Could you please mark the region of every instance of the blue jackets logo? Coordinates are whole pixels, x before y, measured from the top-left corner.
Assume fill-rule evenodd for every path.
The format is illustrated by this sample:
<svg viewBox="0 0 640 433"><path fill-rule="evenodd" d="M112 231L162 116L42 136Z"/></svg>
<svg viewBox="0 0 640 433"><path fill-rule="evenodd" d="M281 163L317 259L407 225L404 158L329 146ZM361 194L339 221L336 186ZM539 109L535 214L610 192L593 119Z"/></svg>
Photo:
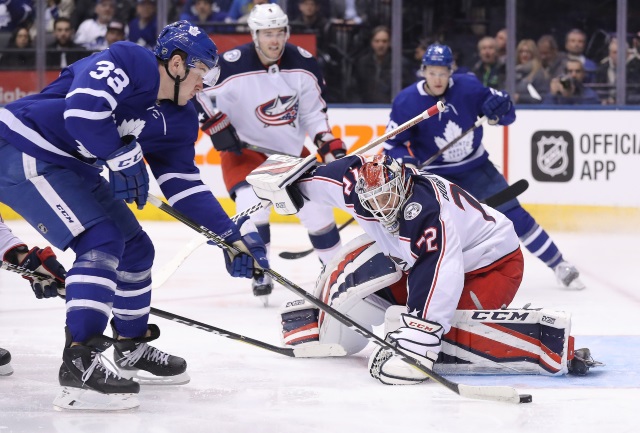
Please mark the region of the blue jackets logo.
<svg viewBox="0 0 640 433"><path fill-rule="evenodd" d="M573 137L568 131L538 131L533 134L531 144L531 154L532 174L535 179L542 182L567 182L572 179L574 171L574 144Z"/></svg>

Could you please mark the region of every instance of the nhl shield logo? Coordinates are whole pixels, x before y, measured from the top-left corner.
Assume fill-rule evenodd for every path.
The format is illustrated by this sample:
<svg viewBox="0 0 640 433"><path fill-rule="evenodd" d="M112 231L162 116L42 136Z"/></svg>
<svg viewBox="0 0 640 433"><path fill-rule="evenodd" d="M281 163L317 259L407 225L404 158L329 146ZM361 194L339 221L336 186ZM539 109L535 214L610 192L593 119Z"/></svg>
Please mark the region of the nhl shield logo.
<svg viewBox="0 0 640 433"><path fill-rule="evenodd" d="M573 137L568 131L538 131L533 134L531 146L532 150L532 173L534 178L539 181L550 182L568 182L573 176Z"/></svg>

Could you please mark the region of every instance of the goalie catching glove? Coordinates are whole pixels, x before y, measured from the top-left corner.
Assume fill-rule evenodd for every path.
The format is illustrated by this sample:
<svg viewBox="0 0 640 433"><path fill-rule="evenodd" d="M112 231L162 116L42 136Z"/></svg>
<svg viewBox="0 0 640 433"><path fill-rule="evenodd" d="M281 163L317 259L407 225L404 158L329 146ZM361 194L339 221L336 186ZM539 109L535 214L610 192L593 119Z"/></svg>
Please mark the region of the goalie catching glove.
<svg viewBox="0 0 640 433"><path fill-rule="evenodd" d="M23 244L14 247L6 252L2 260L29 270L37 272L52 278L41 279L24 276L22 277L29 281L36 298L40 299L45 298L54 298L58 296L65 297L65 286L66 270L57 260L56 255L50 247L42 249L35 247L29 250L27 246Z"/></svg>
<svg viewBox="0 0 640 433"><path fill-rule="evenodd" d="M268 269L269 265L267 257L266 248L256 229L254 224L250 222L249 217L245 216L238 221L237 227L240 227L224 240L239 251L229 248L224 250L225 263L227 270L231 276L236 277L252 278L255 275L261 274L261 269Z"/></svg>
<svg viewBox="0 0 640 433"><path fill-rule="evenodd" d="M402 326L395 331L387 333L385 340L408 356L418 361L425 367L432 371L434 363L437 359L440 351L443 329L441 325L405 313L401 315ZM395 385L417 384L427 380L428 376L416 368L405 362L393 352L382 347L377 347L372 354L369 361L369 371L372 377L384 384ZM388 328L390 310L394 310L393 306L387 312L385 319ZM399 306L404 310L404 306Z"/></svg>
<svg viewBox="0 0 640 433"><path fill-rule="evenodd" d="M235 128L231 123L227 115L221 112L219 112L202 123L201 130L209 135L213 145L216 150L233 152L237 154L242 154L242 142L238 136Z"/></svg>

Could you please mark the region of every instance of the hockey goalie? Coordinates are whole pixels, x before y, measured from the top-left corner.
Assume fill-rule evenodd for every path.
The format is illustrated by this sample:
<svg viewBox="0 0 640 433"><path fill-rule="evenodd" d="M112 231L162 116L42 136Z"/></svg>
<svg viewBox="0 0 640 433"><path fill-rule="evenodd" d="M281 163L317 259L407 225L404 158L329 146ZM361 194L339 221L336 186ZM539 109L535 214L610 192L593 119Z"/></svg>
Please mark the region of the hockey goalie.
<svg viewBox="0 0 640 433"><path fill-rule="evenodd" d="M592 358L588 348L574 349L574 338L570 335L571 317L568 312L526 307L518 308L456 310L450 330L442 336L440 350L433 368L439 374L534 374L557 376L567 374L585 375L590 368L603 365ZM316 283L314 295L357 322L372 330L374 326L384 325L385 336L405 325L407 288L406 275L392 259L382 253L375 242L364 234L350 241L326 268ZM314 345L317 356L351 355L363 350L369 341L304 300L289 301L281 310L283 344L287 346ZM372 376L386 384L410 384L419 383L427 379L421 372L402 362L382 364L388 368L381 368L376 349L370 358L369 369Z"/></svg>
<svg viewBox="0 0 640 433"><path fill-rule="evenodd" d="M350 156L316 167L299 158L280 156L271 157L246 178L259 198L273 204L277 213L294 214L308 201L341 208L354 216L366 234L348 244L327 266L315 288L315 296L366 328L385 323L385 340L426 367L449 373L520 373L565 374L570 370L583 373L596 364L585 349L575 354L570 336L570 318L566 313L528 309L503 309L511 304L522 280L524 262L518 238L510 221L498 211L478 201L465 190L441 177L407 167L386 155ZM363 349L368 340L301 300L289 303L282 312L283 334L286 345L315 344L320 355L324 346L333 355L337 345L348 355ZM369 373L384 384L422 383L428 376L410 366L388 349L378 346L369 359Z"/></svg>

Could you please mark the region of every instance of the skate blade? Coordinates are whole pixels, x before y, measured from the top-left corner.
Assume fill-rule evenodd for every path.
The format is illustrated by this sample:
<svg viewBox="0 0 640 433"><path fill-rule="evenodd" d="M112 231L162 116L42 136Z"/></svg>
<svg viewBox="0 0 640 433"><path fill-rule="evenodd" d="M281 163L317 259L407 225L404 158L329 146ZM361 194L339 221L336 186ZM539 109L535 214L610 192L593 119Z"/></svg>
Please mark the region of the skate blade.
<svg viewBox="0 0 640 433"><path fill-rule="evenodd" d="M587 287L586 286L579 278L575 278L568 286L562 285L562 288L568 291L579 291L583 290Z"/></svg>
<svg viewBox="0 0 640 433"><path fill-rule="evenodd" d="M54 409L60 411L68 410L99 411L117 411L128 410L136 408L140 405L137 395L132 393L112 394L103 394L93 390L67 387L63 387L62 392L53 400Z"/></svg>
<svg viewBox="0 0 640 433"><path fill-rule="evenodd" d="M10 364L6 364L2 366L0 366L0 376L8 376L12 374L13 374L14 371L11 365Z"/></svg>
<svg viewBox="0 0 640 433"><path fill-rule="evenodd" d="M262 303L263 307L265 307L265 308L269 306L269 297L268 295L264 295L262 296L256 296Z"/></svg>
<svg viewBox="0 0 640 433"><path fill-rule="evenodd" d="M182 385L190 382L190 377L187 372L172 376L157 376L143 370L130 370L118 369L118 374L122 377L136 381L141 385Z"/></svg>

